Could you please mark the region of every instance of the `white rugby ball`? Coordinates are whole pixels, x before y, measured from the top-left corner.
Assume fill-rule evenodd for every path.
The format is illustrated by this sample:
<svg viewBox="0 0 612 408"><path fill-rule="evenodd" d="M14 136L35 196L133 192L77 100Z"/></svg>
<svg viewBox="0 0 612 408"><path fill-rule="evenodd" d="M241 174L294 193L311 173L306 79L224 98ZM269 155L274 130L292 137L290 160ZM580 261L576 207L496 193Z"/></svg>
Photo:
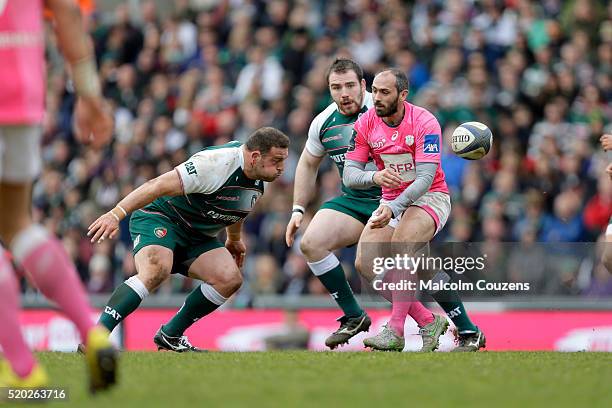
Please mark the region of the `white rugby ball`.
<svg viewBox="0 0 612 408"><path fill-rule="evenodd" d="M485 156L490 150L492 143L492 132L485 124L478 122L467 122L458 126L453 132L451 142L451 147L454 153L460 157L470 160L478 160Z"/></svg>

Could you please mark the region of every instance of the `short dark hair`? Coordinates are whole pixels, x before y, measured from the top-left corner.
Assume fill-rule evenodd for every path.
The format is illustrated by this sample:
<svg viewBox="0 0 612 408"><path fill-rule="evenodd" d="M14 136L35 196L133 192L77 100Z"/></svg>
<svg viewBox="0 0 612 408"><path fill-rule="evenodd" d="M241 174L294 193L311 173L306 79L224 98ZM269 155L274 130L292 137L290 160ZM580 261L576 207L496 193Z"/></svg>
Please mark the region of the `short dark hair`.
<svg viewBox="0 0 612 408"><path fill-rule="evenodd" d="M406 73L401 70L397 68L386 68L380 71L379 71L377 75L386 72L391 72L395 76L396 80L396 88L399 93L404 90L409 90L409 81Z"/></svg>
<svg viewBox="0 0 612 408"><path fill-rule="evenodd" d="M259 151L263 154L268 154L273 147L282 148L288 148L290 141L287 135L286 135L281 131L272 127L261 127L252 133L248 138L245 145L248 150L253 151Z"/></svg>
<svg viewBox="0 0 612 408"><path fill-rule="evenodd" d="M332 72L337 73L345 73L352 70L356 73L359 83L364 77L363 70L359 64L352 60L347 58L336 58L327 71L326 76L327 81L329 84L329 78Z"/></svg>

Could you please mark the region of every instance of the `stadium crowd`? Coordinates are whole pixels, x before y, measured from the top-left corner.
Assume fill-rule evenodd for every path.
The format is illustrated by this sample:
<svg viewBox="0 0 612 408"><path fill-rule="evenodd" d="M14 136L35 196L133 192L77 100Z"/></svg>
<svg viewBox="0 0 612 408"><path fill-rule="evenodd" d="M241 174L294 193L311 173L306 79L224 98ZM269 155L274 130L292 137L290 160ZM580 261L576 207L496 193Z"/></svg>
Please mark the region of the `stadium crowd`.
<svg viewBox="0 0 612 408"><path fill-rule="evenodd" d="M612 212L612 182L604 175L605 157L597 141L612 122L612 3L586 0L536 2L527 0L440 1L358 0L349 1L225 0L203 2L176 0L174 13L162 16L153 1L143 1L138 11L119 4L112 14L92 13L87 21L94 40L104 93L114 109L116 131L113 144L99 153L79 147L72 137L71 116L74 96L50 34L47 113L44 125L44 169L33 190L34 218L60 234L90 292L104 294L135 273L127 220L123 221L120 239L92 246L85 235L87 225L141 183L176 166L204 147L246 138L251 131L263 125L281 128L291 139L291 154L281 180L271 184L244 226L248 251L244 285L233 304L244 307L261 294L325 294L325 289L311 273L297 248L287 249L283 235L291 211L294 170L313 118L331 102L324 73L336 55L349 56L363 66L369 86L376 71L386 66L398 66L407 73L410 80L409 102L428 108L440 120L446 141L442 160L453 201L452 216L437 241L540 242L595 242L604 230ZM612 295L612 279L600 265L580 262L553 275L542 269L536 277L524 276L528 258L520 254L502 254L509 279L539 279L548 283L541 290L550 294ZM476 120L491 127L495 146L485 159L473 162L454 157L449 147L450 134L459 123ZM319 194L308 210L311 216L320 203L340 193L340 177L328 159L319 174ZM160 292L188 291L193 283L188 279L171 279ZM355 251L349 248L340 255L357 287L360 283L352 267Z"/></svg>

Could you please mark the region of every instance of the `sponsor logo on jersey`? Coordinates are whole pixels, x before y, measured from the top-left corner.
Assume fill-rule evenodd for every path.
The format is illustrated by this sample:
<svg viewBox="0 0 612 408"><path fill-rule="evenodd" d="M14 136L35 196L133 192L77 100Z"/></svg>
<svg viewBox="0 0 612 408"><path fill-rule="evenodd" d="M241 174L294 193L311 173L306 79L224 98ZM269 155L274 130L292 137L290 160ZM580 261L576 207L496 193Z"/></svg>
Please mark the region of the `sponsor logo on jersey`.
<svg viewBox="0 0 612 408"><path fill-rule="evenodd" d="M406 135L405 138L405 144L409 146L413 145L414 141L414 136L412 135Z"/></svg>
<svg viewBox="0 0 612 408"><path fill-rule="evenodd" d="M383 138L375 142L369 142L371 147L374 149L378 149L383 147L385 145L386 141L387 140Z"/></svg>
<svg viewBox="0 0 612 408"><path fill-rule="evenodd" d="M341 164L345 162L345 154L343 153L344 154L330 155L330 156L332 160L336 163L340 163Z"/></svg>
<svg viewBox="0 0 612 408"><path fill-rule="evenodd" d="M440 144L439 140L440 138L438 134L428 134L430 135L425 135L424 142L423 152L425 153L432 154L439 154L440 152Z"/></svg>
<svg viewBox="0 0 612 408"><path fill-rule="evenodd" d="M392 142L396 141L399 135L399 131L397 130L392 134L391 139Z"/></svg>
<svg viewBox="0 0 612 408"><path fill-rule="evenodd" d="M158 227L154 229L154 235L158 238L164 238L167 234L167 229L162 227Z"/></svg>
<svg viewBox="0 0 612 408"><path fill-rule="evenodd" d="M321 142L323 143L337 140L341 140L345 137L344 136L340 134L341 135L336 135L327 137L322 139Z"/></svg>
<svg viewBox="0 0 612 408"><path fill-rule="evenodd" d="M141 235L139 234L134 241L133 246L135 248L137 247L140 241L141 237Z"/></svg>
<svg viewBox="0 0 612 408"><path fill-rule="evenodd" d="M185 163L185 167L189 175L197 175L197 171L195 165L191 161Z"/></svg>
<svg viewBox="0 0 612 408"><path fill-rule="evenodd" d="M217 200L226 201L239 201L240 198L237 196L226 196L220 195L215 197Z"/></svg>
<svg viewBox="0 0 612 408"><path fill-rule="evenodd" d="M216 220L222 221L226 221L232 223L232 224L237 222L241 220L242 218L243 217L228 215L220 214L214 211L211 210L206 213L207 216Z"/></svg>

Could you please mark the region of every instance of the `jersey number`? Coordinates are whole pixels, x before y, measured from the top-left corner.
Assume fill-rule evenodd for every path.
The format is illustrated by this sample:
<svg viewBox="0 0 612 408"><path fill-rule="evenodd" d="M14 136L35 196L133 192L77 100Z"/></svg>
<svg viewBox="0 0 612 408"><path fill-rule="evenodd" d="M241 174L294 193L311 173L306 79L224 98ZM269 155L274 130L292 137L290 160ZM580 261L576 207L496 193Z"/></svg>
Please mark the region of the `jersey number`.
<svg viewBox="0 0 612 408"><path fill-rule="evenodd" d="M187 169L188 174L193 175L197 174L196 168L192 162L186 162L185 165L186 171Z"/></svg>

